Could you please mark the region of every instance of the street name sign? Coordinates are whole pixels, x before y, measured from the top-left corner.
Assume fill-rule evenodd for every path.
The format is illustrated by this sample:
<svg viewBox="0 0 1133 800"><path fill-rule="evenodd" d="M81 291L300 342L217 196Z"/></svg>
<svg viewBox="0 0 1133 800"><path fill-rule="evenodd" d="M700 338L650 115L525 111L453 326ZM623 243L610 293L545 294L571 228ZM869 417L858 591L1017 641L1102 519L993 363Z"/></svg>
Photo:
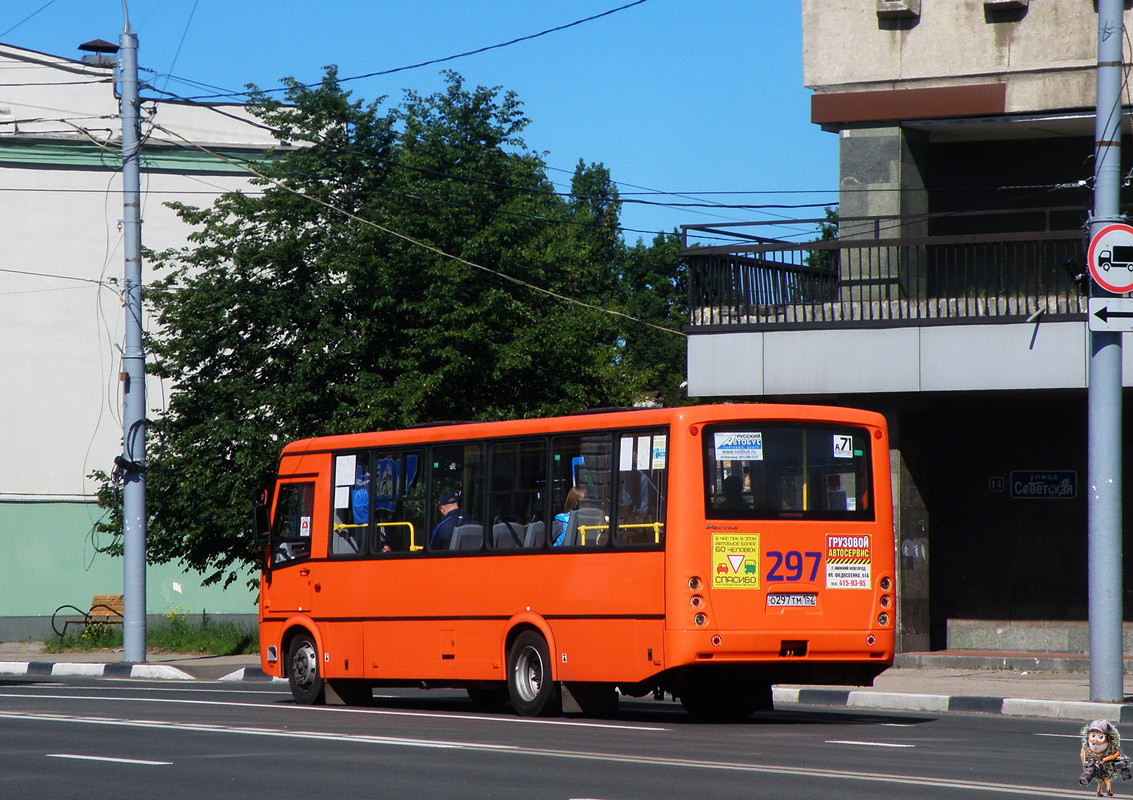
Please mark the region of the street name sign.
<svg viewBox="0 0 1133 800"><path fill-rule="evenodd" d="M1128 332L1133 331L1133 298L1121 297L1088 298L1088 327L1090 331L1105 332Z"/></svg>
<svg viewBox="0 0 1133 800"><path fill-rule="evenodd" d="M1123 294L1133 290L1133 227L1123 223L1108 224L1096 233L1090 241L1087 256L1089 271L1095 282L1105 290L1115 294Z"/></svg>

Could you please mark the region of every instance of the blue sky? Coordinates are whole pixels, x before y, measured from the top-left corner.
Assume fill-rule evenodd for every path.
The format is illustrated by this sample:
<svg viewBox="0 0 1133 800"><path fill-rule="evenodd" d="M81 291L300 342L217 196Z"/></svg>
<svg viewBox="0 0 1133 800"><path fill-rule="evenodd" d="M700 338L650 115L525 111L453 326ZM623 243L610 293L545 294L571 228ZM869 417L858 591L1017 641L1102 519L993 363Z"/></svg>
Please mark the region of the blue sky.
<svg viewBox="0 0 1133 800"><path fill-rule="evenodd" d="M809 122L809 91L802 86L800 3L790 0L647 0L638 5L544 36L445 63L348 83L356 97L371 100L385 94L395 103L406 89L428 94L442 87L441 69L454 69L472 85L500 86L517 92L531 121L524 138L530 150L543 151L553 179L565 186L578 159L606 164L624 195L663 202L750 204L835 203L837 194L837 138ZM337 64L343 77L390 69L502 43L619 8L633 0L318 0L127 0L146 81L184 97L203 92L178 77L235 91L250 83L274 88L285 75L316 82L326 64ZM78 44L98 37L117 43L123 20L121 0L5 0L0 6L0 43L76 58ZM821 208L778 209L672 208L626 204L622 219L628 241L688 224L821 216ZM764 235L800 238L814 225L763 230ZM689 196L632 195L652 190Z"/></svg>

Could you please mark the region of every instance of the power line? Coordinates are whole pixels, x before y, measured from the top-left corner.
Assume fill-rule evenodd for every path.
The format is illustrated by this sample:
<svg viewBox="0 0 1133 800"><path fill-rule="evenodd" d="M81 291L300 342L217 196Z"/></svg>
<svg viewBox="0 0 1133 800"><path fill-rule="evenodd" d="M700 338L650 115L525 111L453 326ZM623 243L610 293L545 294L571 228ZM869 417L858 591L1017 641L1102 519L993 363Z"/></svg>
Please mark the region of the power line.
<svg viewBox="0 0 1133 800"><path fill-rule="evenodd" d="M451 55L407 65L339 79L340 82L344 82L388 75L447 62L510 46L564 30L596 20L645 3L648 0L634 0L627 4L578 20L507 41L474 49ZM185 99L192 100L209 99L219 97L236 97L247 96L258 93L270 93L288 91L290 87L281 87L273 89L223 93L215 95L201 95ZM306 88L316 88L322 83L301 84Z"/></svg>
<svg viewBox="0 0 1133 800"><path fill-rule="evenodd" d="M0 39L34 17L47 8L54 4L58 0L48 0L48 2L4 31L0 33Z"/></svg>

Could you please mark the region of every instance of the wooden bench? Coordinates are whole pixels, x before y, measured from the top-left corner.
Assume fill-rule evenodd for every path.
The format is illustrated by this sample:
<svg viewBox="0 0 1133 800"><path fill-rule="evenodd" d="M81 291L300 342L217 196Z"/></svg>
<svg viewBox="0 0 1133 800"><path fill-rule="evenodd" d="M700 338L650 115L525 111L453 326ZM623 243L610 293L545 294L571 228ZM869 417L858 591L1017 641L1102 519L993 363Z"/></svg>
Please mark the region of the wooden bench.
<svg viewBox="0 0 1133 800"><path fill-rule="evenodd" d="M85 633L92 625L101 624L122 624L124 617L124 595L94 595L89 610L84 611L72 605L66 604L57 608L52 617L52 627L54 631L60 638L64 637L68 626L81 624ZM68 608L83 616L77 617L69 617L59 620L59 614ZM62 628L57 626L62 623Z"/></svg>

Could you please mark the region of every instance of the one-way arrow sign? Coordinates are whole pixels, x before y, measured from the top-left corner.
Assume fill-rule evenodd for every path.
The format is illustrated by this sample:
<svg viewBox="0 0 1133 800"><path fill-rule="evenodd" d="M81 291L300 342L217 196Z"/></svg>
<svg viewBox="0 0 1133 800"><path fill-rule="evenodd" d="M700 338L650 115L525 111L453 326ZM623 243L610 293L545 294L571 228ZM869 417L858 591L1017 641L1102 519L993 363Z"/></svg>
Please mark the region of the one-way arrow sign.
<svg viewBox="0 0 1133 800"><path fill-rule="evenodd" d="M1133 331L1133 298L1123 298L1090 298L1088 302L1088 326L1090 331L1121 332Z"/></svg>

